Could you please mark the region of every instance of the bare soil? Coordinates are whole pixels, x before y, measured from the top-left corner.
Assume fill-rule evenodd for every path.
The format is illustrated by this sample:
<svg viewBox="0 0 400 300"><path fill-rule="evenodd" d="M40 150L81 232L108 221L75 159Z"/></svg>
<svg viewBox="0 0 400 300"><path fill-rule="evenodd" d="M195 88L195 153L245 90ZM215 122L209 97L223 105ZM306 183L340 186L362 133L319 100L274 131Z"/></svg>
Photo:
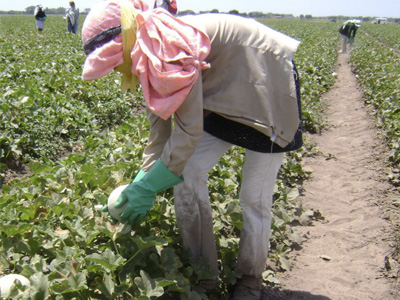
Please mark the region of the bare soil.
<svg viewBox="0 0 400 300"><path fill-rule="evenodd" d="M32 172L27 165L22 164L24 163L19 163L12 161L8 161L10 162L6 162L7 167L4 173L4 177L0 177L0 189L2 188L3 184L7 184L11 182L13 180L19 178L26 177L32 175Z"/></svg>
<svg viewBox="0 0 400 300"><path fill-rule="evenodd" d="M293 267L291 271L279 274L280 288L272 290L267 288L263 291L263 300L279 299L294 300L302 299L321 300L387 300L400 299L399 287L394 276L390 279L391 257L394 245L394 224L398 223L398 211L391 205L395 194L387 180L386 174L388 165L386 160L388 156L383 138L376 126L376 119L364 104L362 91L350 67L347 54L339 54L337 70L337 81L331 90L323 96L322 100L326 105L327 128L319 135L307 136L309 141L316 144L319 150L319 155L304 159L304 167L312 172L312 178L304 183L304 191L300 197L304 207L319 211L323 216L322 220L314 222L311 226L301 226L297 228L305 238L302 248L292 254Z"/></svg>

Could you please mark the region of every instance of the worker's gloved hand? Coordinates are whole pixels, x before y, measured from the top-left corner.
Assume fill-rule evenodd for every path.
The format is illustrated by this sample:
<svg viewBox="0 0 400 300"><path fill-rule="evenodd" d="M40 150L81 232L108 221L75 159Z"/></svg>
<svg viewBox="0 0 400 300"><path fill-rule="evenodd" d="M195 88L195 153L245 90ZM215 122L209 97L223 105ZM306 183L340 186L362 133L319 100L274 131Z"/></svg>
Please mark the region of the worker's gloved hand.
<svg viewBox="0 0 400 300"><path fill-rule="evenodd" d="M117 201L115 202L114 207L118 209L123 207L127 203L125 210L120 215L121 221L133 224L139 222L145 217L153 206L153 202L157 193L169 188L183 181L182 176L178 178L174 173L170 172L160 159L159 159L144 176L141 180L132 182L121 194Z"/></svg>
<svg viewBox="0 0 400 300"><path fill-rule="evenodd" d="M140 170L138 174L136 176L132 182L133 183L141 180L146 174L146 172L142 170ZM102 207L102 212L106 212L107 213L109 212L108 207L108 205L107 204ZM118 221L110 215L109 216L110 220L114 223L117 223Z"/></svg>

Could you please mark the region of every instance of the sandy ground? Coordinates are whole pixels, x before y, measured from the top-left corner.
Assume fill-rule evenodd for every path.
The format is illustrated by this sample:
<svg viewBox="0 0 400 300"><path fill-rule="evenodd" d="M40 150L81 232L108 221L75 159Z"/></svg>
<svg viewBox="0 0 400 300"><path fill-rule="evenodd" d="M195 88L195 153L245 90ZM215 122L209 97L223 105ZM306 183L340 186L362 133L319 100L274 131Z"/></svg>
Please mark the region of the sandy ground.
<svg viewBox="0 0 400 300"><path fill-rule="evenodd" d="M326 112L328 127L321 134L308 137L318 147L320 155L304 159L304 167L312 172L312 179L304 183L304 191L299 199L307 209L320 210L324 220L313 222L312 226L297 227L306 239L301 249L292 253L293 269L289 272L279 274L280 286L278 291L264 290L262 300L280 299L295 300L300 299L323 300L364 300L369 299L382 300L400 299L400 294L396 294L396 285L384 277L385 259L392 252L393 238L393 228L390 214L392 197L389 185L385 178L386 156L382 138L375 126L376 121L364 105L362 92L348 62L348 54L340 54L337 69L338 76L337 81L331 90L322 97L327 106Z"/></svg>

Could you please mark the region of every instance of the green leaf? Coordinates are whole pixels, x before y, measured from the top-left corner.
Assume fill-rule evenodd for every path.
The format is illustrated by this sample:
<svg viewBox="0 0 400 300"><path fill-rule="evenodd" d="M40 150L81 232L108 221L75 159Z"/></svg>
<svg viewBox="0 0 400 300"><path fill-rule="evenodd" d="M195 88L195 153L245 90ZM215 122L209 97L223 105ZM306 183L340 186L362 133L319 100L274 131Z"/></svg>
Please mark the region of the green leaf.
<svg viewBox="0 0 400 300"><path fill-rule="evenodd" d="M291 267L291 265L288 259L282 255L279 255L279 257L280 267L286 271L290 271Z"/></svg>
<svg viewBox="0 0 400 300"><path fill-rule="evenodd" d="M111 272L117 269L118 267L123 265L126 260L126 259L119 255L114 254L111 250L107 248L104 252L100 254L96 253L90 255L86 255L85 260L90 261L102 266L103 267L109 272Z"/></svg>
<svg viewBox="0 0 400 300"><path fill-rule="evenodd" d="M133 240L136 244L138 248L139 251L143 251L144 250L152 247L166 245L167 243L165 239L157 237L147 237L143 239L141 236L135 236Z"/></svg>
<svg viewBox="0 0 400 300"><path fill-rule="evenodd" d="M40 272L39 272L37 273L36 273L30 277L31 286L30 291L31 298L29 299L37 300L48 299L46 298L50 295L49 288L50 284L47 276Z"/></svg>
<svg viewBox="0 0 400 300"><path fill-rule="evenodd" d="M52 168L52 167L48 165L43 164L38 162L33 162L33 161L29 163L29 167L35 175L42 173L47 172L53 169Z"/></svg>
<svg viewBox="0 0 400 300"><path fill-rule="evenodd" d="M278 284L280 283L278 279L276 277L274 272L270 270L267 270L262 273L262 277L264 281L270 283L274 284Z"/></svg>
<svg viewBox="0 0 400 300"><path fill-rule="evenodd" d="M299 194L299 192L297 188L295 189L291 189L287 196L288 200L292 201L298 198Z"/></svg>
<svg viewBox="0 0 400 300"><path fill-rule="evenodd" d="M109 274L104 274L103 280L103 284L106 289L107 293L106 295L108 296L112 296L114 292L115 288L115 284L112 278Z"/></svg>
<svg viewBox="0 0 400 300"><path fill-rule="evenodd" d="M173 270L177 270L183 266L183 265L179 258L171 248L164 248L161 252L161 267L169 272L172 272Z"/></svg>
<svg viewBox="0 0 400 300"><path fill-rule="evenodd" d="M69 289L65 292L70 291L74 291L87 290L86 277L83 273L79 273L75 275L73 273L72 275L68 277Z"/></svg>
<svg viewBox="0 0 400 300"><path fill-rule="evenodd" d="M163 287L158 284L160 283L150 277L145 271L141 270L140 273L140 277L136 277L134 280L135 283L138 287L142 294L149 298L154 297L159 297L163 295L164 291Z"/></svg>

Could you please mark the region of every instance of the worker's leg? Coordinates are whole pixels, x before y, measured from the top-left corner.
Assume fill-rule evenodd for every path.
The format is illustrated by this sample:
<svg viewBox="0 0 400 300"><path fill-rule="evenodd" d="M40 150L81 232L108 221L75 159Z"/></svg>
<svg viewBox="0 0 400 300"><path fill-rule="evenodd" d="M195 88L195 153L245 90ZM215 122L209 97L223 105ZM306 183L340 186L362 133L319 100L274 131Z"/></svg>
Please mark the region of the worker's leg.
<svg viewBox="0 0 400 300"><path fill-rule="evenodd" d="M195 262L199 262L200 258L205 258L209 263L211 268L217 270L218 268L216 247L213 229L213 225L211 205L209 199L208 187L207 183L208 179L208 173L214 166L220 158L232 145L205 132L195 152L185 167L183 173L184 181L174 187L174 201L176 217L184 248L189 249Z"/></svg>
<svg viewBox="0 0 400 300"><path fill-rule="evenodd" d="M349 53L351 53L353 47L354 39L355 38L350 38L349 41L350 39L349 44Z"/></svg>
<svg viewBox="0 0 400 300"><path fill-rule="evenodd" d="M347 51L347 37L344 35L342 35L342 47L341 51L342 53L346 53Z"/></svg>
<svg viewBox="0 0 400 300"><path fill-rule="evenodd" d="M246 160L243 169L243 180L240 195L240 201L243 212L243 225L240 236L239 253L237 270L244 276L239 282L235 297L240 300L240 294L248 292L254 294L254 300L259 296L262 281L261 276L265 269L268 253L271 224L271 211L273 195L277 175L281 165L284 153L262 153L246 150ZM249 291L243 290L243 286L251 290Z"/></svg>

